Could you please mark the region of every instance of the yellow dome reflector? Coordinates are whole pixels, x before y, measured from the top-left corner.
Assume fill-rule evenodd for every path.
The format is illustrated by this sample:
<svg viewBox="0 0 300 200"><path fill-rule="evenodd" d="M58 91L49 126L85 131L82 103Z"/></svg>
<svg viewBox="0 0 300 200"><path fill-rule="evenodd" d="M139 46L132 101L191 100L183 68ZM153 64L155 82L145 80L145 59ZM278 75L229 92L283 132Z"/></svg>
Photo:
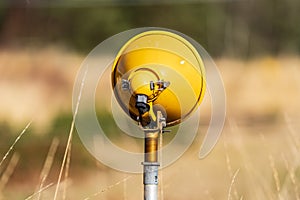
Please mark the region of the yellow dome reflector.
<svg viewBox="0 0 300 200"><path fill-rule="evenodd" d="M125 112L135 121L139 121L138 117L151 115L152 111L156 109L163 110L166 118L167 126L171 126L179 123L191 114L199 106L204 94L206 86L205 83L205 74L202 60L198 52L191 43L184 38L172 32L157 30L143 32L130 39L121 49L117 55L112 67L112 83L117 101Z"/></svg>

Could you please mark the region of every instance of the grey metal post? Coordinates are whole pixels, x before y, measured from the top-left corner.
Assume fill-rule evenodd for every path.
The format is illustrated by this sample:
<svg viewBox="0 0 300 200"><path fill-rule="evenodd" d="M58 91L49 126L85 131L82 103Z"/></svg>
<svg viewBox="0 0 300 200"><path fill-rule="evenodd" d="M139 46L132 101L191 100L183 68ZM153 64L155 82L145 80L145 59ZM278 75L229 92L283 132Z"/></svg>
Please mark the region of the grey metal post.
<svg viewBox="0 0 300 200"><path fill-rule="evenodd" d="M146 132L145 135L146 135L145 140L145 151L144 162L142 163L144 167L144 175L143 179L144 187L144 200L157 200L158 188L158 169L160 164L159 163L157 158L158 136L158 132L150 133L152 132Z"/></svg>
<svg viewBox="0 0 300 200"><path fill-rule="evenodd" d="M157 114L156 127L153 129L144 128L145 136L145 144L144 148L145 148L144 162L142 163L144 167L144 175L143 179L144 187L144 200L157 200L158 198L158 170L160 165L158 161L158 142L159 134L162 133L163 127L165 127L165 119L162 115L160 111L158 111Z"/></svg>

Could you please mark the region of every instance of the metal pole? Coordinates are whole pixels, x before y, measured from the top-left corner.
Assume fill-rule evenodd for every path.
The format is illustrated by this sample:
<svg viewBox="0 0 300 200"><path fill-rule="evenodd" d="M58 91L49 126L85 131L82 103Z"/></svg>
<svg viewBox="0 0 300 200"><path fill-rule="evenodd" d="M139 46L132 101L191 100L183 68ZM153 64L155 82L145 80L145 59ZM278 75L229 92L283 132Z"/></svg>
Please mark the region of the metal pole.
<svg viewBox="0 0 300 200"><path fill-rule="evenodd" d="M157 153L158 145L158 136L159 132L145 132L145 153L143 165L144 167L144 177L143 181L144 185L144 200L157 200L158 188L158 171L159 165Z"/></svg>
<svg viewBox="0 0 300 200"><path fill-rule="evenodd" d="M145 128L144 130L145 134L145 147L144 145L145 150L143 166L144 166L144 176L143 180L144 186L144 200L157 200L158 198L158 170L160 165L158 161L158 141L159 135L162 131L162 130L165 125L165 120L162 115L160 111L157 112L156 127L153 129L149 129Z"/></svg>

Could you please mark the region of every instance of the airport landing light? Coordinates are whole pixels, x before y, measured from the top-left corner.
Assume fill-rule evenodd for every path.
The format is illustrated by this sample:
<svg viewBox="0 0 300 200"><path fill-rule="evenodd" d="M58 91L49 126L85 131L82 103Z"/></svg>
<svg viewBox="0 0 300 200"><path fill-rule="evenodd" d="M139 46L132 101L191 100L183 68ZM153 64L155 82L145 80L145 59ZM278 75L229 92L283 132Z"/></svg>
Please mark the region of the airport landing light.
<svg viewBox="0 0 300 200"><path fill-rule="evenodd" d="M193 114L200 104L204 96L206 86L205 79L204 65L199 53L193 45L186 39L182 36L168 31L160 30L153 30L143 32L134 36L121 48L114 61L112 68L112 84L115 96L122 109L143 129L145 141L144 145L144 162L142 163L144 167L144 200L156 200L158 188L158 171L159 165L157 150L158 152L158 136L165 131L164 127L169 127L180 123Z"/></svg>

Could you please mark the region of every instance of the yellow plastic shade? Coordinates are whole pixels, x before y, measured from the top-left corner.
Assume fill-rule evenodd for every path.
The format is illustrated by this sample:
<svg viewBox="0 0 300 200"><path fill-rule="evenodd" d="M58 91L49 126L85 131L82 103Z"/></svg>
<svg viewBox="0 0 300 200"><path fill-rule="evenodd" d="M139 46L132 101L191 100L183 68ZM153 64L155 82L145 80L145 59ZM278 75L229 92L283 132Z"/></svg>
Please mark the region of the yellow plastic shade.
<svg viewBox="0 0 300 200"><path fill-rule="evenodd" d="M148 31L137 35L130 39L120 50L113 64L112 71L112 83L117 101L125 112L134 120L138 121L139 112L136 106L136 95L141 94L147 96L147 102L151 108L156 108L163 109L166 118L167 126L178 124L192 113L199 106L205 91L205 74L202 60L196 49L184 38L172 32L157 30L159 31Z"/></svg>

